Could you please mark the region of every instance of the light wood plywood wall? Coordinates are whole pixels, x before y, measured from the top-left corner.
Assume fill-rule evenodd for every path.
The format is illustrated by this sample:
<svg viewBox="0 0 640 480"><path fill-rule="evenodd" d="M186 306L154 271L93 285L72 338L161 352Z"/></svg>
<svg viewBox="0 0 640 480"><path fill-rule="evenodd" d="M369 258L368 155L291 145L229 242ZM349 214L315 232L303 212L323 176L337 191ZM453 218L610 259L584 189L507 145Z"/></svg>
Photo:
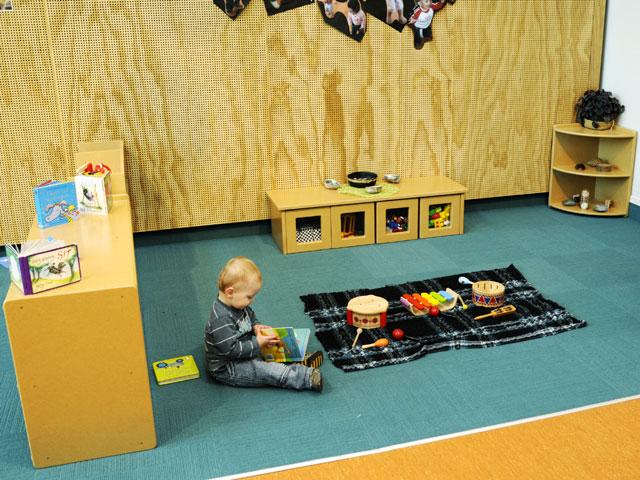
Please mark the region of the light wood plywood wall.
<svg viewBox="0 0 640 480"><path fill-rule="evenodd" d="M552 124L572 122L574 101L587 89L599 84L605 0L558 0L546 3L527 0L461 0L435 14L433 42L420 51L413 50L411 29L399 33L369 15L369 31L360 45L325 24L315 4L267 18L262 1L253 0L237 20L232 21L208 0L20 0L13 12L0 14L0 103L2 122L0 133L0 203L1 241L21 241L30 226L33 213L31 187L42 179L70 176L77 143L97 140L124 139L127 158L127 175L136 231L144 231L265 219L269 216L265 190L318 184L328 176L342 180L350 170L363 169L413 176L444 174L469 187L468 199L546 192Z"/></svg>

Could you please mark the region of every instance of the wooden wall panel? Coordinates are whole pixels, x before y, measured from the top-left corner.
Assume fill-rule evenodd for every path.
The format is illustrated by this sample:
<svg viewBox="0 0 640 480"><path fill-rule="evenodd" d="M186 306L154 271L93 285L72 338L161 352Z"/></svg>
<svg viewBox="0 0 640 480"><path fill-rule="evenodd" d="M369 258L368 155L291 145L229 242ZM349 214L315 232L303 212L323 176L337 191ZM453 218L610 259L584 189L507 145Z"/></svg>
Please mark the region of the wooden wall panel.
<svg viewBox="0 0 640 480"><path fill-rule="evenodd" d="M0 192L3 241L18 241L31 224L6 207L9 194L16 206L31 205L31 187L43 163L50 166L44 177L67 174L78 142L119 138L125 140L128 184L134 210L134 230L143 231L263 219L269 216L264 190L318 184L327 176L342 180L350 170L367 169L410 176L444 174L470 187L468 199L543 192L547 189L551 125L571 121L574 100L599 78L601 35L605 0L559 0L551 3L526 0L495 0L478 6L476 0L461 0L435 14L434 41L419 51L413 50L411 29L399 33L371 16L365 41L358 44L325 24L315 4L267 18L262 1L253 0L237 20L231 21L209 0L78 0L71 2L32 0L18 3L14 18L2 17L0 78L6 84L16 67L6 41L17 41L21 80L18 97L0 96L16 135L0 136L3 173L16 171L15 177L1 176L11 193ZM39 101L45 108L33 109Z"/></svg>
<svg viewBox="0 0 640 480"><path fill-rule="evenodd" d="M451 44L456 52L455 65L451 72L454 93L452 101L454 163L456 167L450 176L468 186L470 192L468 199L545 192L548 179L551 126L564 120L572 121L574 100L589 87L589 70L592 22L595 4L579 0L565 0L550 3L518 1L510 2L485 2L482 7L450 16L456 31L466 33L455 36Z"/></svg>
<svg viewBox="0 0 640 480"><path fill-rule="evenodd" d="M14 11L0 13L0 242L23 241L32 223L35 212L33 204L32 187L38 183L49 178L64 178L72 173L68 163L58 113L54 71L49 47L45 5L39 0L23 0L19 2L14 1Z"/></svg>

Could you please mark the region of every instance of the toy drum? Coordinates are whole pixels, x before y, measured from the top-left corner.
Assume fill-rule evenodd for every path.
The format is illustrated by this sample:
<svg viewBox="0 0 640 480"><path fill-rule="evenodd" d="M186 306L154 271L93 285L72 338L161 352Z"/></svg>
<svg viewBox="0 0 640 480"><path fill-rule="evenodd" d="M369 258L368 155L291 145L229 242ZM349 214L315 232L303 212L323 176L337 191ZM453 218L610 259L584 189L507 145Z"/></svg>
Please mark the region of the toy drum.
<svg viewBox="0 0 640 480"><path fill-rule="evenodd" d="M372 295L366 295L353 298L348 302L347 309L347 324L360 328L365 329L381 328L386 326L386 314L388 306L388 301L384 298Z"/></svg>
<svg viewBox="0 0 640 480"><path fill-rule="evenodd" d="M498 282L486 280L483 280L472 283L472 301L476 306L485 307L497 307L503 305L505 301L505 289L504 285Z"/></svg>

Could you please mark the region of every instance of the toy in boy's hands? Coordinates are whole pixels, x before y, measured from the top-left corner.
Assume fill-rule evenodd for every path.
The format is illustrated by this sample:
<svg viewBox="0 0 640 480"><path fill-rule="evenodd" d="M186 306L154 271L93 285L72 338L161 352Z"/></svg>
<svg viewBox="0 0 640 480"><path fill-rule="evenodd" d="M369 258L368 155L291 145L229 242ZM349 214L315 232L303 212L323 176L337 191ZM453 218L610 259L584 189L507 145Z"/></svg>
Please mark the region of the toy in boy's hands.
<svg viewBox="0 0 640 480"><path fill-rule="evenodd" d="M276 339L267 343L261 350L262 357L265 361L272 362L303 362L310 335L310 329L306 328L280 327L269 327L271 328L261 330L261 336L273 334ZM260 341L260 336L257 340Z"/></svg>
<svg viewBox="0 0 640 480"><path fill-rule="evenodd" d="M279 345L281 342L280 338L276 335L274 331L269 327L261 325L256 336L258 343L261 348L270 346Z"/></svg>
<svg viewBox="0 0 640 480"><path fill-rule="evenodd" d="M256 336L260 335L262 330L271 329L272 327L268 325L262 324L255 324L253 327L253 331Z"/></svg>

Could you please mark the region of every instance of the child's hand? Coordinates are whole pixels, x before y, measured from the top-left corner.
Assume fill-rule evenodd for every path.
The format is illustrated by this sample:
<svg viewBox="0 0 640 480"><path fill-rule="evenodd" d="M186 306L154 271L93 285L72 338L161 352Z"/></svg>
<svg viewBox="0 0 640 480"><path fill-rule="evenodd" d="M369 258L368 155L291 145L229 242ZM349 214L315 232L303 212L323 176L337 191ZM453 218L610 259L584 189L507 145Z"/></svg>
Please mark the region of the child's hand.
<svg viewBox="0 0 640 480"><path fill-rule="evenodd" d="M277 344L279 339L273 332L269 330L269 327L258 331L256 335L256 338L260 348Z"/></svg>
<svg viewBox="0 0 640 480"><path fill-rule="evenodd" d="M272 327L267 325L261 324L255 324L253 327L254 334L257 336L258 336L261 334L261 330L266 329L271 329Z"/></svg>

